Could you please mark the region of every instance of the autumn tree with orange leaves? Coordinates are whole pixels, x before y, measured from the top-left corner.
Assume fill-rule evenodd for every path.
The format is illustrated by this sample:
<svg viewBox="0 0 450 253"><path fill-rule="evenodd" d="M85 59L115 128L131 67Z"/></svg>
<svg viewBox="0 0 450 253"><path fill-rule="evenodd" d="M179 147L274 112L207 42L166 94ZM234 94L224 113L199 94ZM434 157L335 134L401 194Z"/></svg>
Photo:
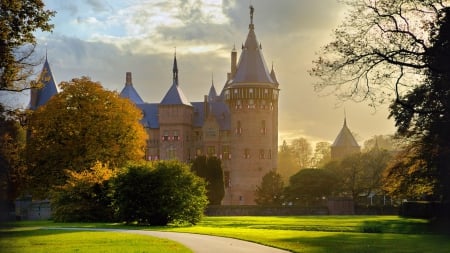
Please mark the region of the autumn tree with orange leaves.
<svg viewBox="0 0 450 253"><path fill-rule="evenodd" d="M49 189L65 184L67 177L66 171L80 172L91 169L98 161L111 167L122 167L129 161L143 160L147 136L143 127L139 122L142 117L142 112L129 100L122 98L116 93L103 89L100 83L91 81L88 77L74 78L68 82L63 82L59 85L63 91L51 98L47 104L41 107L32 114L29 121L29 139L27 147L28 173L32 178L30 182L30 187L34 196L47 197Z"/></svg>

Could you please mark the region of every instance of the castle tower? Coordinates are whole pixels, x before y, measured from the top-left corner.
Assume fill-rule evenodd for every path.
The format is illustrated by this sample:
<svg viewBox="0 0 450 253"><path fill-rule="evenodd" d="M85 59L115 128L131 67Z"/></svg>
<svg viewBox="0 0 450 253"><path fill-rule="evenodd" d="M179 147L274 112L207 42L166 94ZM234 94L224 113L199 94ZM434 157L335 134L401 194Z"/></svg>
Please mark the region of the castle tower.
<svg viewBox="0 0 450 253"><path fill-rule="evenodd" d="M230 110L230 146L231 160L225 170L225 177L229 180L223 204L228 205L254 205L254 195L256 188L261 182L264 175L272 170L276 170L277 162L278 132L278 82L271 77L275 77L275 72L271 76L263 56L261 44L257 40L253 20L254 8L250 5L250 18L249 31L238 62L236 65L236 53L234 47L231 56L231 71L228 75L228 80L222 93L224 99Z"/></svg>
<svg viewBox="0 0 450 253"><path fill-rule="evenodd" d="M343 126L335 140L331 146L331 159L334 160L339 160L349 155L360 152L360 147L354 137L347 125L346 120L346 118L344 118L344 122Z"/></svg>
<svg viewBox="0 0 450 253"><path fill-rule="evenodd" d="M174 57L173 70L173 83L168 91L158 106L160 145L160 159L167 160L175 159L180 161L187 162L190 158L190 149L188 142L192 132L193 107L184 94L179 86L177 61L175 53Z"/></svg>
<svg viewBox="0 0 450 253"><path fill-rule="evenodd" d="M31 89L31 94L29 108L32 110L36 110L41 106L47 103L50 98L58 93L55 81L46 55L45 62L43 66L42 70L37 81L37 87Z"/></svg>

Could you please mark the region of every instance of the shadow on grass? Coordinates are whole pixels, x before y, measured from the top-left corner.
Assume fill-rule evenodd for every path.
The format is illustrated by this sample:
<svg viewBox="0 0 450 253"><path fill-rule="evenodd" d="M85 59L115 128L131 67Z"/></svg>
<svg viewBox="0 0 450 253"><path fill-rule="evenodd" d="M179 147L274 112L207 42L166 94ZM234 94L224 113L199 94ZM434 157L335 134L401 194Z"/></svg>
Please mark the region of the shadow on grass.
<svg viewBox="0 0 450 253"><path fill-rule="evenodd" d="M440 235L417 235L395 234L378 234L356 233L338 233L330 232L329 235L322 235L307 237L293 237L281 241L295 246L293 252L321 253L325 252L342 253L353 252L376 253L380 252L401 253L405 252L418 253L426 252L443 253L447 253L450 246L450 242L447 237Z"/></svg>

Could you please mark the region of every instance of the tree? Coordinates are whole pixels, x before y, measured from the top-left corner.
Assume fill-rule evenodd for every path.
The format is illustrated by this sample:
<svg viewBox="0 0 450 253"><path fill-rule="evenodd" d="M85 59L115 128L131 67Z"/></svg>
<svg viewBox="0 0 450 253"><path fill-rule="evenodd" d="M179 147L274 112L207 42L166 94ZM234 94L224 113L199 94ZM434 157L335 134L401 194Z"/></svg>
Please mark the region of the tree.
<svg viewBox="0 0 450 253"><path fill-rule="evenodd" d="M224 177L220 159L216 157L210 156L209 157L203 156L196 157L191 165L191 170L198 176L204 179L207 183L206 187L208 199L210 205L220 205L223 198L225 194Z"/></svg>
<svg viewBox="0 0 450 253"><path fill-rule="evenodd" d="M331 157L331 144L328 142L317 142L315 146L315 150L314 155L312 159L312 166L316 168L319 168L326 164L326 163L330 161Z"/></svg>
<svg viewBox="0 0 450 253"><path fill-rule="evenodd" d="M308 206L320 204L323 198L331 195L333 191L336 184L336 180L333 176L333 174L325 170L321 169L304 169L301 170L290 178L290 183L286 190L287 198L290 201L295 204L304 205Z"/></svg>
<svg viewBox="0 0 450 253"><path fill-rule="evenodd" d="M291 148L284 139L282 146L281 144L280 149L278 153L277 169L277 173L279 173L285 183L289 182L290 175L291 176L296 173L299 169L296 164L294 158Z"/></svg>
<svg viewBox="0 0 450 253"><path fill-rule="evenodd" d="M255 196L255 201L258 205L269 206L279 205L283 202L284 184L281 175L273 171L271 171L263 176L261 185L256 187Z"/></svg>
<svg viewBox="0 0 450 253"><path fill-rule="evenodd" d="M124 172L118 174L114 181L114 192L113 196L117 217L120 221L133 222L137 221L142 224L149 224L153 226L167 225L169 223L184 223L195 224L201 220L205 208L208 202L206 195L205 181L191 172L186 165L176 161L162 161L154 163L128 166Z"/></svg>
<svg viewBox="0 0 450 253"><path fill-rule="evenodd" d="M400 146L399 147L400 144L398 139L395 139L395 137L391 135L376 135L372 137L374 138L369 139L364 142L364 145L363 152L368 152L374 148L376 147L383 150L394 151L399 150Z"/></svg>
<svg viewBox="0 0 450 253"><path fill-rule="evenodd" d="M76 172L72 171L66 171L68 178L65 185L56 188L52 196L52 217L55 221L68 222L86 222L113 221L114 217L114 213L111 204L112 200L110 194L110 181L115 172L107 166L97 162L89 171Z"/></svg>
<svg viewBox="0 0 450 253"><path fill-rule="evenodd" d="M29 122L30 137L27 147L27 156L29 167L28 175L32 176L31 185L34 196L44 197L53 186L64 185L67 178L66 170L81 172L90 168L97 162L108 164L112 167L122 167L129 161L142 160L144 156L144 150L146 138L146 133L139 121L143 113L128 100L122 98L115 92L104 90L99 83L91 81L87 76L70 81L61 83L62 92L51 98L46 105L42 106L31 115Z"/></svg>
<svg viewBox="0 0 450 253"><path fill-rule="evenodd" d="M291 150L293 154L298 169L308 168L311 164L312 154L312 149L311 145L306 138L298 138L294 139L291 143Z"/></svg>
<svg viewBox="0 0 450 253"><path fill-rule="evenodd" d="M23 187L26 176L25 169L25 164L23 158L23 154L25 146L25 132L15 114L7 113L2 104L0 104L0 201L7 201L6 205L12 207L14 201L20 194Z"/></svg>
<svg viewBox="0 0 450 253"><path fill-rule="evenodd" d="M2 1L0 11L0 90L17 91L21 91L27 88L31 88L27 84L27 79L32 73L32 68L38 64L33 60L32 57L36 43L34 32L38 30L50 32L54 27L48 21L55 15L54 11L44 10L44 4L42 0L13 0L9 1Z"/></svg>
<svg viewBox="0 0 450 253"><path fill-rule="evenodd" d="M436 200L450 202L450 163L449 110L449 84L450 69L447 58L450 54L449 41L449 2L440 0L427 1L409 0L396 1L382 0L377 1L365 0L363 1L347 1L352 10L344 22L334 33L334 40L324 47L318 60L314 61L315 67L311 70L311 74L321 79L315 86L317 90L325 90L330 87L338 91L337 95L341 98L350 98L356 100L368 100L372 106L380 103L391 102L390 111L396 122L397 131L400 136L407 138L411 145L418 147L413 156L408 156L409 162L401 164L414 166L421 164L420 168L434 186L433 194Z"/></svg>
<svg viewBox="0 0 450 253"><path fill-rule="evenodd" d="M388 163L390 162L391 156L388 151L375 148L367 152L350 155L338 162L331 162L323 168L333 174L337 181L335 195L350 196L358 204L360 196L364 199L382 193L382 174Z"/></svg>

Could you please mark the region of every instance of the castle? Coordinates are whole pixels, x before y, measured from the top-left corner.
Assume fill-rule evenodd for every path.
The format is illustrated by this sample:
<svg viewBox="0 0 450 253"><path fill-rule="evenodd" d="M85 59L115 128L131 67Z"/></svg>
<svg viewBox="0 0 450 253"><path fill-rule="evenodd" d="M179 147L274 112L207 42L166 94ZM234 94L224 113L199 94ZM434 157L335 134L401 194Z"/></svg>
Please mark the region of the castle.
<svg viewBox="0 0 450 253"><path fill-rule="evenodd" d="M179 83L177 58L175 53L172 71L173 81L165 95L159 103L145 103L133 85L131 72L127 72L125 86L120 93L122 97L130 99L143 113L142 123L148 134L146 153L146 160L166 160L175 159L185 162L189 162L199 155L215 156L221 159L224 172L225 186L225 196L221 204L228 205L253 205L255 188L261 183L263 175L277 168L278 128L278 111L279 85L273 67L270 72L263 57L261 44L257 41L253 19L254 8L251 5L249 30L238 61L236 48L231 51L230 71L227 75L227 80L221 92L217 93L213 83L203 101L193 102L186 98ZM39 78L44 87L40 89L32 89L29 109L35 109L46 103L51 96L57 93L55 82L47 58Z"/></svg>

